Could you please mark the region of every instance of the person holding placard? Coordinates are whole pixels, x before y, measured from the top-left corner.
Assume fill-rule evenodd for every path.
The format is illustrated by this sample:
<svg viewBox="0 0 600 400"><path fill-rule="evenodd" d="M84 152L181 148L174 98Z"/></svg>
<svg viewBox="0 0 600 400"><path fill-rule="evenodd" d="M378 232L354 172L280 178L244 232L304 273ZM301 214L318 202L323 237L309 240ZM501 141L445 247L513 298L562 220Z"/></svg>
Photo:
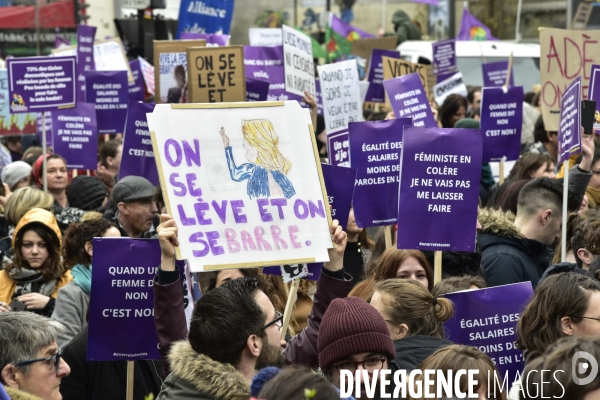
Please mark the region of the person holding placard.
<svg viewBox="0 0 600 400"><path fill-rule="evenodd" d="M450 319L453 314L452 302L447 299L435 297L419 283L411 280L397 279L388 279L375 284L370 304L377 309L384 318L388 326L396 351L395 361L401 369L405 369L408 373L419 366L423 361L438 349L454 344L444 338L444 331L442 323Z"/></svg>
<svg viewBox="0 0 600 400"><path fill-rule="evenodd" d="M438 122L442 128L453 128L457 121L466 117L467 107L467 100L462 96L458 94L450 94L444 101L438 110Z"/></svg>
<svg viewBox="0 0 600 400"><path fill-rule="evenodd" d="M93 250L92 241L94 237L121 237L119 230L111 223L105 219L101 218L71 225L65 233L64 242L64 261L73 276L73 280L58 291L55 308L52 314L52 318L62 323L65 327L64 331L59 334L58 342L61 347L65 345L87 325L87 316L89 305L89 300L91 288L91 266Z"/></svg>
<svg viewBox="0 0 600 400"><path fill-rule="evenodd" d="M175 263L175 246L179 245L177 224L171 216L163 214L157 231L162 253L161 264L155 283L155 322L162 356L168 349L171 371L157 400L166 399L170 395L190 392L180 387L192 381L197 389L193 392L208 398L242 398L245 392L249 395L249 382L255 374L255 370L269 365L298 364L313 366L317 364L318 355L315 351L321 318L332 299L330 295L340 293L335 284L339 280L345 291L340 297L346 296L350 288L349 275L343 273L343 254L346 242L346 235L335 219L330 228L332 239L338 246L329 250L330 261L324 264L315 299L315 303L308 327L290 341L282 354L279 339L282 316L276 314L274 307L261 288L257 287L256 280L245 278L234 279L206 293L196 304L188 335L184 315L181 288ZM220 375L223 379L223 386L207 387L207 380L218 379ZM205 361L206 368L199 362L188 363L191 358ZM174 342L185 338L187 333L187 342ZM230 390L227 397L224 390Z"/></svg>
<svg viewBox="0 0 600 400"><path fill-rule="evenodd" d="M59 289L69 283L73 278L69 270L62 264L60 251L62 235L55 218L50 212L42 209L34 208L25 214L17 224L12 242L15 253L15 258L13 263L6 266L4 270L0 270L0 313L10 311L14 308L31 311L49 317L54 310L56 297Z"/></svg>

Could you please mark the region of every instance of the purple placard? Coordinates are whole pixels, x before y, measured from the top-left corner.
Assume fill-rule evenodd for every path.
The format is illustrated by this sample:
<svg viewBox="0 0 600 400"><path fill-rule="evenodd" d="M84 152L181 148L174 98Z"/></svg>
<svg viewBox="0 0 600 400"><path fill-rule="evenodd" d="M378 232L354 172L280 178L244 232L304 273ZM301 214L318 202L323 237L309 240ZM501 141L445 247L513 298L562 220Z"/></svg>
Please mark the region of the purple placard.
<svg viewBox="0 0 600 400"><path fill-rule="evenodd" d="M436 75L452 73L456 72L456 39L446 39L448 40L443 40L432 43L433 55L433 73Z"/></svg>
<svg viewBox="0 0 600 400"><path fill-rule="evenodd" d="M160 356L158 352L158 342L155 332L153 312L153 280L160 262L160 245L156 239L102 238L95 238L93 242L94 250L102 257L93 257L92 280L89 314L89 331L87 355L87 361L139 360L144 359L159 360Z"/></svg>
<svg viewBox="0 0 600 400"><path fill-rule="evenodd" d="M77 107L52 112L53 142L53 151L67 160L67 168L72 169L84 169L95 170L97 166L98 143L97 136L97 125L96 112L94 104L86 103L78 103Z"/></svg>
<svg viewBox="0 0 600 400"><path fill-rule="evenodd" d="M326 189L328 195L332 219L337 219L345 231L348 223L349 212L351 207L357 170L353 168L338 167L322 163L321 165ZM303 279L314 280L318 280L323 263L307 263L309 274ZM278 265L277 267L267 267L263 268L263 273L277 275L281 275L281 269Z"/></svg>
<svg viewBox="0 0 600 400"><path fill-rule="evenodd" d="M516 380L516 373L522 373L524 366L524 359L522 351L516 348L515 343L517 339L516 332L516 326L521 313L533 295L533 289L530 281L513 284L476 290L451 293L443 295L454 303L454 313L451 319L444 324L444 330L453 343L477 347L481 351L487 354L495 364L500 374L498 381L502 382L507 373L509 385Z"/></svg>
<svg viewBox="0 0 600 400"><path fill-rule="evenodd" d="M591 67L590 80L589 88L588 93L588 99L591 100L596 101L596 109L595 113L594 126L596 134L600 134L600 65L593 64Z"/></svg>
<svg viewBox="0 0 600 400"><path fill-rule="evenodd" d="M384 81L383 84L390 100L391 105L397 118L403 118L407 117L412 118L414 126L421 127L427 126L430 127L436 127L437 125L432 113L425 90L417 72L410 74Z"/></svg>
<svg viewBox="0 0 600 400"><path fill-rule="evenodd" d="M186 32L182 32L180 39L185 40L201 39L205 39L208 47L213 46L217 46L219 47L226 46L229 39L229 35L223 34L210 34L200 33Z"/></svg>
<svg viewBox="0 0 600 400"><path fill-rule="evenodd" d="M561 99L560 118L558 136L558 150L557 165L561 164L572 156L581 152L581 123L580 125L582 89L581 77L578 77L567 87L563 94Z"/></svg>
<svg viewBox="0 0 600 400"><path fill-rule="evenodd" d="M495 87L502 86L506 83L506 79L508 68L509 61L498 61L496 62L486 63L482 64L483 76L484 87ZM514 86L514 75L511 70L511 74L509 84L510 88Z"/></svg>
<svg viewBox="0 0 600 400"><path fill-rule="evenodd" d="M52 146L52 112L46 112L45 115L46 139L47 141L47 146ZM38 138L40 143L44 142L43 141L43 113L36 113L36 125Z"/></svg>
<svg viewBox="0 0 600 400"><path fill-rule="evenodd" d="M148 128L146 114L154 111L154 103L129 102L124 138L121 166L119 172L119 179L132 175L145 177L154 185L159 185L159 177L153 151L151 139Z"/></svg>
<svg viewBox="0 0 600 400"><path fill-rule="evenodd" d="M317 101L318 110L317 111L318 114L323 115L324 113L323 106L323 102L320 84L320 80L316 78L315 82L315 86ZM317 134L319 133L318 131Z"/></svg>
<svg viewBox="0 0 600 400"><path fill-rule="evenodd" d="M139 59L136 59L129 62L132 73L134 80L128 83L129 101L133 101L135 102L140 101L144 101L145 94L144 91L144 82Z"/></svg>
<svg viewBox="0 0 600 400"><path fill-rule="evenodd" d="M400 154L402 147L403 126L411 126L411 118L399 118L385 121L370 121L353 123L349 123L351 159L353 167L357 169L357 175L353 200L355 219L358 227L363 228L377 226L394 225L397 221L398 193L398 175Z"/></svg>
<svg viewBox="0 0 600 400"><path fill-rule="evenodd" d="M255 101L267 101L270 86L270 82L263 80L246 77L246 101L250 102Z"/></svg>
<svg viewBox="0 0 600 400"><path fill-rule="evenodd" d="M95 70L94 51L93 47L94 43L94 39L96 31L96 27L92 26L79 24L77 27L77 102L85 102L85 74L86 72Z"/></svg>
<svg viewBox="0 0 600 400"><path fill-rule="evenodd" d="M246 77L250 78L266 80L270 82L268 101L275 101L296 100L300 101L301 97L285 91L285 79L283 61L283 46L278 46L274 47L244 46L244 53L245 73Z"/></svg>
<svg viewBox="0 0 600 400"><path fill-rule="evenodd" d="M475 252L475 247L477 214L482 157L482 139L480 130L470 129L455 129L405 127L400 165L400 191L398 205L398 219L401 223L398 228L397 237L397 249L407 249Z"/></svg>
<svg viewBox="0 0 600 400"><path fill-rule="evenodd" d="M327 135L328 155L329 164L336 166L343 167L350 167L350 148L348 134L347 130L342 132L336 133L331 135Z"/></svg>
<svg viewBox="0 0 600 400"><path fill-rule="evenodd" d="M66 56L64 57L29 57L11 58L6 60L6 66L8 73L9 95L11 113L36 112L48 111L75 106L76 102L76 56Z"/></svg>
<svg viewBox="0 0 600 400"><path fill-rule="evenodd" d="M508 89L484 87L482 90L481 111L481 129L483 137L483 162L497 161L506 156L506 160L518 160L520 156L521 142L521 134L523 115L523 106L524 94L523 87L512 87Z"/></svg>
<svg viewBox="0 0 600 400"><path fill-rule="evenodd" d="M399 51L393 50L373 49L369 64L368 80L370 84L365 97L365 102L385 103L385 90L383 86L383 77L382 56L398 59L400 55Z"/></svg>
<svg viewBox="0 0 600 400"><path fill-rule="evenodd" d="M127 71L91 71L86 73L86 101L89 103L94 103L96 107L99 134L109 134L122 133L124 130L129 96L128 89L128 80Z"/></svg>

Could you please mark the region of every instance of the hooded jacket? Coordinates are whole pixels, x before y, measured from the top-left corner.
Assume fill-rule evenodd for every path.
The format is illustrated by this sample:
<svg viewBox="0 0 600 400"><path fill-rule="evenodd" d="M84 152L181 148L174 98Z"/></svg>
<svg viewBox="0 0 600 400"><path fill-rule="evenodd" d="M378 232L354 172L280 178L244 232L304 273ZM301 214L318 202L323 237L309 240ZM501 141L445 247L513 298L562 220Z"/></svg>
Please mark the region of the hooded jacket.
<svg viewBox="0 0 600 400"><path fill-rule="evenodd" d="M27 212L18 223L15 229L12 242L13 248L15 248L15 241L18 233L26 226L33 223L39 223L50 229L56 236L61 248L62 235L57 222L54 216L51 212L38 208L34 208ZM0 270L0 301L10 303L16 288L16 282L13 281L5 270ZM59 289L64 286L72 280L72 276L70 271L66 271L62 276L58 277L55 289L50 297L56 298Z"/></svg>
<svg viewBox="0 0 600 400"><path fill-rule="evenodd" d="M250 396L250 383L232 365L218 362L202 354L198 354L187 341L180 341L172 345L169 357L171 368L171 372L163 384L157 400L247 400Z"/></svg>
<svg viewBox="0 0 600 400"><path fill-rule="evenodd" d="M405 12L401 10L397 10L394 14L392 18L392 22L394 26L395 33L387 34L385 36L391 36L396 35L398 40L396 45L398 45L405 41L410 40L421 40L421 33L417 26L416 26Z"/></svg>
<svg viewBox="0 0 600 400"><path fill-rule="evenodd" d="M538 241L525 238L514 224L515 216L511 212L505 213L500 210L482 209L479 214L479 221L483 228L476 237L482 253L482 264L485 269L487 278L490 286L496 286L530 281L535 289L544 271L549 267L553 251L546 245Z"/></svg>
<svg viewBox="0 0 600 400"><path fill-rule="evenodd" d="M451 341L436 337L424 335L417 335L394 340L394 344L396 351L396 356L395 360L399 367L399 369L403 369L407 371L407 374L414 369L418 368L423 361L432 354L439 349L454 344Z"/></svg>

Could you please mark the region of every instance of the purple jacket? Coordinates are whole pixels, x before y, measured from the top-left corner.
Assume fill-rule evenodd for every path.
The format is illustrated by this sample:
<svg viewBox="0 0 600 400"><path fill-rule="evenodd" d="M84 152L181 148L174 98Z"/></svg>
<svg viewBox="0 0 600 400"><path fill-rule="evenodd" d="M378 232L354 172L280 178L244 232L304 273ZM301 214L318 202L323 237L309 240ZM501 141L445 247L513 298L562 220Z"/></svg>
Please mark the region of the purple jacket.
<svg viewBox="0 0 600 400"><path fill-rule="evenodd" d="M328 271L320 274L311 312L308 319L308 325L298 334L289 340L284 351L287 364L298 364L316 368L318 364L317 342L319 327L323 316L329 305L334 299L347 297L352 287L352 278L349 274L345 274L345 280L337 279L327 274L335 274ZM170 284L160 285L156 276L154 282L154 316L156 332L160 347L160 351L165 377L171 371L167 356L173 342L187 339L188 331L184 310L182 285L179 279Z"/></svg>

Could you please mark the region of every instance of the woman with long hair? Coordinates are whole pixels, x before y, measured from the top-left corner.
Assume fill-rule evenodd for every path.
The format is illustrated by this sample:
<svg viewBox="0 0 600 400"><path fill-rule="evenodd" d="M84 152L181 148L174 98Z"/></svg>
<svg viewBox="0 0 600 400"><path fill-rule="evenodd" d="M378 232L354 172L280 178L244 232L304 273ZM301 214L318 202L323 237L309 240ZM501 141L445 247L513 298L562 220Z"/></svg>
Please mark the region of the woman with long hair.
<svg viewBox="0 0 600 400"><path fill-rule="evenodd" d="M296 193L294 188L287 176L291 168L291 162L279 151L279 139L271 122L266 119L242 120L243 147L246 151L246 157L249 162L236 167L233 157L232 149L229 143L229 138L222 127L220 131L225 149L231 180L238 182L248 179L247 190L250 199L262 197L283 196L289 199Z"/></svg>
<svg viewBox="0 0 600 400"><path fill-rule="evenodd" d="M396 363L408 373L422 362L439 348L451 345L451 341L445 339L442 323L450 319L453 313L453 305L449 299L434 297L423 285L416 281L405 279L388 279L376 282L370 304L379 311L386 321L396 349Z"/></svg>
<svg viewBox="0 0 600 400"><path fill-rule="evenodd" d="M121 237L120 231L110 222L104 218L91 220L80 223L72 224L65 233L63 248L64 262L71 271L73 279L70 283L60 289L57 296L56 303L52 318L62 323L66 327L58 336L59 347L65 345L87 325L87 314L91 289L91 276L93 248L93 237Z"/></svg>
<svg viewBox="0 0 600 400"><path fill-rule="evenodd" d="M417 250L400 250L393 248L385 251L377 264L373 269L370 276L365 280L356 285L349 295L359 297L366 301L370 299L373 293L375 283L382 280L397 278L414 280L418 282L431 292L434 284L433 273L429 264L423 253Z"/></svg>
<svg viewBox="0 0 600 400"><path fill-rule="evenodd" d="M14 262L6 266L4 270L0 271L0 312L11 311L12 307L30 311L49 317L53 311L58 290L72 280L72 275L62 263L60 250L62 236L56 220L51 212L38 208L34 208L25 214L17 224L12 242L15 251Z"/></svg>

